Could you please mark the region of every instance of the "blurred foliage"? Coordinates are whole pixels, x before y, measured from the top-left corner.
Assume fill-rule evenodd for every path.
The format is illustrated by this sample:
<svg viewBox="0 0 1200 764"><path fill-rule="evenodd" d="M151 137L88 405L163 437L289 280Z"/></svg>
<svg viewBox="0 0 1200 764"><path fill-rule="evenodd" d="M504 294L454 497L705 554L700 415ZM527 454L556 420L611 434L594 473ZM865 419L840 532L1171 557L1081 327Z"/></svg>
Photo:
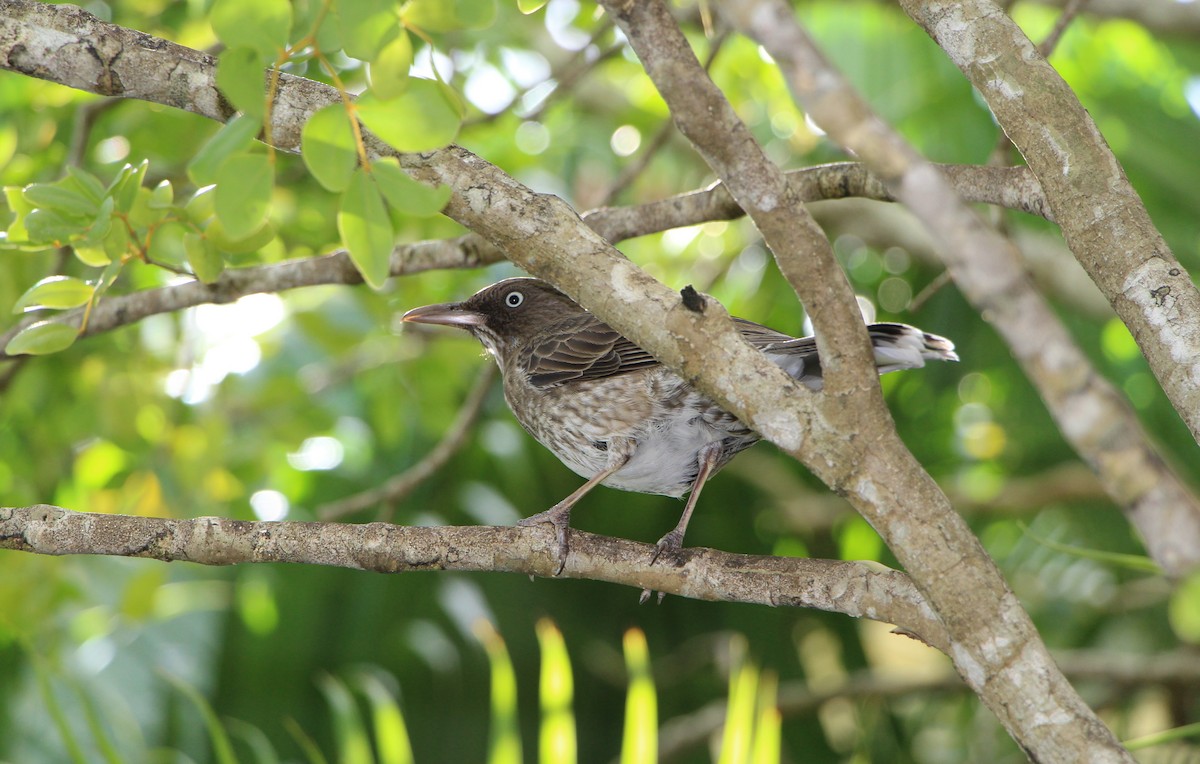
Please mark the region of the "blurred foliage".
<svg viewBox="0 0 1200 764"><path fill-rule="evenodd" d="M785 685L835 689L852 676L927 677L950 671L944 658L877 625L823 613L666 599L660 606L638 607L636 592L594 582L457 574L400 576L268 565L225 570L117 559L45 558L0 551L0 761L126 760L153 749L167 762L216 758L204 715L255 751L339 750L337 686L355 666L385 677L402 713L416 761L480 761L495 747L489 658L472 631L482 618L504 637L517 707L510 716L527 762L539 741L539 617L552 617L571 656L576 745L581 761L612 761L623 750L630 627L642 630L659 722L666 726L728 696L736 714L749 703L744 666L759 665ZM415 305L460 298L514 270L500 265L483 272L432 272L370 288L321 287L163 315L0 370L0 495L7 506L49 502L80 510L158 515L310 520L320 505L374 487L421 459L447 430L484 359L474 342L453 332L399 333L396 314ZM833 233L855 290L879 304L881 318L906 321L953 338L964 362L885 377L883 386L903 438L938 480L972 501L970 520L1052 647L1152 654L1199 641L1195 579L1174 592L1155 575L1074 548L1140 556L1141 542L1107 500L1049 501L1016 517L1002 502L1007 487L1075 459L1001 341L950 285L912 306L941 270L917 252L868 246L852 229ZM560 194L581 211L605 203L632 204L702 187L714 177L675 133L626 187L609 197L624 169L641 160L669 117L649 80L594 5L553 0L529 16L511 2L454 4L454 19L415 6L408 16L414 76L449 84L466 113L457 141L539 191ZM1200 173L1200 50L1192 39L1160 39L1134 24L1081 18L1070 27L1052 59L1101 127L1176 254L1194 272L1200 265L1194 178ZM169 108L133 101L116 103L6 72L0 75L0 183L10 188L0 227L20 217L24 187L59 182L73 165L106 185L144 162L143 203L166 181L179 208L198 193L196 161L222 126ZM797 3L801 19L877 109L933 160L984 163L998 144L997 126L963 78L921 31L888 3L819 1ZM1020 761L1021 753L974 698L963 693L836 699L784 717L779 734L785 761ZM849 514L783 513L784 498L822 490L803 469L761 444L707 487L688 542L731 551L895 560L865 523ZM578 485L578 479L521 432L494 389L466 446L439 473L384 515L402 523L508 523L549 506ZM625 242L621 250L670 285L696 283L739 314L798 334L804 316L748 222L716 222ZM305 257L339 248L339 128L325 126L333 156L275 156L267 208L268 244L219 254L222 269ZM758 47L736 36L722 40L711 74L773 158L788 168L844 158L798 111ZM1122 325L1061 303L1062 316L1103 374L1124 390L1169 459L1196 485L1195 445L1163 396ZM1081 688L1123 738L1196 721L1200 708L1195 687L1121 689L1096 681ZM87 6L106 19L194 47L213 47L232 3L137 1ZM0 305L11 306L47 276L77 279L26 299L78 301L78 283L101 284L105 267L53 248L0 252ZM675 522L680 502L601 489L588 497L574 519L585 530L652 541ZM180 226L161 260L149 263L130 247L106 289L116 295L168 284L196 267ZM368 84L367 66L340 54L288 57L285 70L359 91ZM404 69L401 37L361 22L352 43L318 34L322 46L363 45L376 55L372 77ZM456 223L391 207L378 223L406 242L457 235ZM1055 11L1019 2L1012 12L1036 41L1052 27ZM691 5L677 8L702 60L715 44ZM222 64L231 71L272 53L251 36ZM292 44L322 12L319 0L293 3ZM1010 230L1057 236L1045 222L1006 212L996 219ZM235 196L224 202L244 231L259 224ZM718 760L700 738L677 761ZM194 233L206 232L215 208L195 210ZM729 644L744 644L746 662L729 661ZM560 93L553 85L571 71L581 75Z"/></svg>

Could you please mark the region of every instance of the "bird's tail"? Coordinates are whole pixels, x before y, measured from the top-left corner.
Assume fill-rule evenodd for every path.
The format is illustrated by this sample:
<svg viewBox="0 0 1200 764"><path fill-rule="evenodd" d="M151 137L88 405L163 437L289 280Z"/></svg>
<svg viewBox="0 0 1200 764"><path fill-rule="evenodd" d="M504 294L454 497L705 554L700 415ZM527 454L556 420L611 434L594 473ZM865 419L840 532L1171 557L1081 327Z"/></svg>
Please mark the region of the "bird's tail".
<svg viewBox="0 0 1200 764"><path fill-rule="evenodd" d="M897 323L876 323L868 326L868 332L874 348L875 358L879 373L924 367L926 360L959 361L952 341L940 336L925 332L913 326Z"/></svg>

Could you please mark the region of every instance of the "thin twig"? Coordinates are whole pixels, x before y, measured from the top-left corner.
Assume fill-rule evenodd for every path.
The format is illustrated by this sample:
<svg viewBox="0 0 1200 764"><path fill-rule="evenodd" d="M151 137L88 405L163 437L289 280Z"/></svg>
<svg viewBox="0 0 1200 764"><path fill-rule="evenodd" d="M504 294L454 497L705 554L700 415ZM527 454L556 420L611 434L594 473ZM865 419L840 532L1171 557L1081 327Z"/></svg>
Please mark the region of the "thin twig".
<svg viewBox="0 0 1200 764"><path fill-rule="evenodd" d="M1037 47L1040 54L1045 58L1049 58L1054 51L1066 29L1074 19L1088 4L1088 0L1069 0L1057 20L1052 30Z"/></svg>
<svg viewBox="0 0 1200 764"><path fill-rule="evenodd" d="M394 512L395 506L445 464L465 443L468 435L479 415L484 401L496 377L496 366L488 362L482 368L472 388L453 423L438 444L416 464L390 479L382 485L318 507L315 514L323 521L333 521L379 504L378 521L389 521Z"/></svg>

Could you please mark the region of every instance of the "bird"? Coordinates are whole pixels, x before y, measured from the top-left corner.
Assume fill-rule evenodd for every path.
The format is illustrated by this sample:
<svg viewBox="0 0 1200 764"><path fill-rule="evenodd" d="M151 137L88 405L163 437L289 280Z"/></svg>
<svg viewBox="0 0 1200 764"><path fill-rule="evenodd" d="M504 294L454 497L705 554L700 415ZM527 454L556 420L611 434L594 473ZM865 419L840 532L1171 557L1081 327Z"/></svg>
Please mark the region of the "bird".
<svg viewBox="0 0 1200 764"><path fill-rule="evenodd" d="M489 285L464 301L415 307L402 315L403 322L456 327L472 334L500 366L506 402L523 429L587 482L549 509L520 521L524 526L550 523L555 531L556 576L564 569L568 554L568 529L571 510L595 485L678 498L691 491L678 524L657 542L651 564L663 553L677 554L704 483L737 454L760 440L761 436L651 355L546 281L530 277L513 277ZM872 323L868 327L878 373L923 367L927 360L958 361L954 346L948 339L902 323ZM796 380L815 392L823 389L822 371L815 338L791 336L745 319L732 318L742 337Z"/></svg>

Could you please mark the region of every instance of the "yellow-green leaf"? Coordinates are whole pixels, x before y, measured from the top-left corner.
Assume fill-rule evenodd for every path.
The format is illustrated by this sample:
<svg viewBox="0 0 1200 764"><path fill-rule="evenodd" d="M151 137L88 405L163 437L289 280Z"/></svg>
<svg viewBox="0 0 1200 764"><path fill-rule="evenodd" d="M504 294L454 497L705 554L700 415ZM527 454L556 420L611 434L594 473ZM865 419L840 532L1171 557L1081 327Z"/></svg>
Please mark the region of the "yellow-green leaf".
<svg viewBox="0 0 1200 764"><path fill-rule="evenodd" d="M258 52L264 61L271 61L279 57L287 45L292 21L292 8L289 0L215 0L210 16L214 31L227 48L248 47Z"/></svg>
<svg viewBox="0 0 1200 764"><path fill-rule="evenodd" d="M183 242L188 262L193 272L201 282L208 284L214 283L220 276L224 269L224 261L216 246L207 238L193 232L189 232L184 235Z"/></svg>
<svg viewBox="0 0 1200 764"><path fill-rule="evenodd" d="M205 236L219 251L234 254L245 254L257 251L268 244L275 236L276 232L269 222L245 237L239 238L231 237L226 231L219 219L214 219L205 230Z"/></svg>
<svg viewBox="0 0 1200 764"><path fill-rule="evenodd" d="M396 36L401 28L397 13L397 3L392 0L338 0L336 11L340 24L343 46L347 55L366 61L372 61L384 46Z"/></svg>
<svg viewBox="0 0 1200 764"><path fill-rule="evenodd" d="M216 77L218 88L239 111L262 120L265 114L265 77L262 62L256 49L244 46L226 49L219 55Z"/></svg>
<svg viewBox="0 0 1200 764"><path fill-rule="evenodd" d="M372 165L372 172L384 197L393 208L402 212L418 216L430 216L439 213L451 196L451 187L444 185L431 187L413 179L402 170L394 156L376 161Z"/></svg>
<svg viewBox="0 0 1200 764"><path fill-rule="evenodd" d="M496 0L411 0L404 7L404 22L423 30L437 32L447 32L465 29L481 29L491 25L496 17Z"/></svg>
<svg viewBox="0 0 1200 764"><path fill-rule="evenodd" d="M1168 615L1172 628L1180 639L1191 644L1200 644L1200 571L1195 571L1177 585L1171 595L1168 606Z"/></svg>
<svg viewBox="0 0 1200 764"><path fill-rule="evenodd" d="M341 192L347 188L358 162L353 133L346 110L341 104L334 104L323 108L314 114L302 128L302 158L315 179L326 189L333 192Z"/></svg>
<svg viewBox="0 0 1200 764"><path fill-rule="evenodd" d="M189 164L187 169L188 177L198 186L208 185L216 182L217 171L229 157L249 146L262 128L262 120L243 114L234 118L219 130L198 152Z"/></svg>
<svg viewBox="0 0 1200 764"><path fill-rule="evenodd" d="M391 100L383 101L368 92L358 101L358 111L361 121L375 134L400 152L419 152L435 150L451 143L457 135L461 122L461 116L457 105L437 81L412 77L406 91Z"/></svg>
<svg viewBox="0 0 1200 764"><path fill-rule="evenodd" d="M368 72L371 90L380 100L389 100L398 96L407 90L410 78L409 73L413 60L413 50L410 36L402 29L398 36L386 45L369 65Z"/></svg>
<svg viewBox="0 0 1200 764"><path fill-rule="evenodd" d="M44 278L28 289L16 302L13 309L14 314L31 310L47 308L54 309L68 309L83 305L91 299L95 287L75 277L57 275Z"/></svg>
<svg viewBox="0 0 1200 764"><path fill-rule="evenodd" d="M231 238L238 239L246 237L258 230L266 221L274 182L273 168L267 156L260 154L239 154L231 157L222 164L217 173L215 195L215 211L226 232Z"/></svg>
<svg viewBox="0 0 1200 764"><path fill-rule="evenodd" d="M521 13L528 15L540 10L549 0L518 0L518 7Z"/></svg>
<svg viewBox="0 0 1200 764"><path fill-rule="evenodd" d="M57 321L40 321L25 328L12 338L5 347L5 354L12 356L24 354L33 355L40 355L58 352L67 348L74 342L78 334L76 327Z"/></svg>
<svg viewBox="0 0 1200 764"><path fill-rule="evenodd" d="M368 285L376 289L382 288L389 274L390 256L394 241L394 233L381 194L371 177L360 168L353 176L349 186L342 196L341 203L337 218L339 232L349 252L350 257Z"/></svg>

